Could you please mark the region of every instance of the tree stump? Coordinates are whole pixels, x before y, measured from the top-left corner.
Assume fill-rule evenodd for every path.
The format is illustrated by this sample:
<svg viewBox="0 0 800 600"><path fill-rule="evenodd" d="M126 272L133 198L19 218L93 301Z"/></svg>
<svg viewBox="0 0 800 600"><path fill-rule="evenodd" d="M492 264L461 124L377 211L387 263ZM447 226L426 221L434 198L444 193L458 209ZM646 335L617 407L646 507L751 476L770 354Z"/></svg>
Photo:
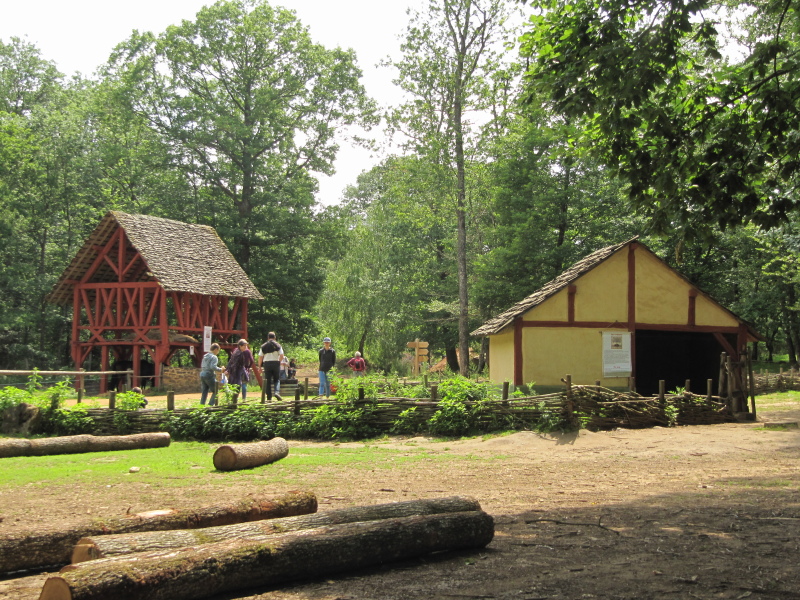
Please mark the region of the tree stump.
<svg viewBox="0 0 800 600"><path fill-rule="evenodd" d="M72 554L72 564L103 558L119 557L135 553L190 547L233 539L261 538L265 535L275 534L353 522L360 522L417 515L474 511L481 510L478 501L470 497L454 496L444 498L407 501L332 510L324 512L254 522L191 530L176 530L143 532L113 535L101 535L86 537L79 540Z"/></svg>
<svg viewBox="0 0 800 600"><path fill-rule="evenodd" d="M243 501L226 505L201 507L197 509L161 510L99 520L72 528L32 533L20 532L0 537L0 573L69 563L76 543L82 538L104 534L199 528L312 513L317 511L317 497L311 492L291 491L279 496L270 498L264 497L247 498Z"/></svg>
<svg viewBox="0 0 800 600"><path fill-rule="evenodd" d="M472 549L486 546L494 538L493 518L480 510L469 512L416 516L365 522L351 523L268 536L261 540L231 540L190 548L129 555L126 560L94 561L83 563L46 581L39 600L97 600L115 598L130 600L184 600L207 597L236 590L271 585L296 579L317 577L347 570L358 569L391 561L404 560L439 551Z"/></svg>
<svg viewBox="0 0 800 600"><path fill-rule="evenodd" d="M220 446L214 453L213 462L216 469L223 471L239 470L268 464L286 457L289 451L288 444L285 439L277 437L268 441L243 444L227 445Z"/></svg>

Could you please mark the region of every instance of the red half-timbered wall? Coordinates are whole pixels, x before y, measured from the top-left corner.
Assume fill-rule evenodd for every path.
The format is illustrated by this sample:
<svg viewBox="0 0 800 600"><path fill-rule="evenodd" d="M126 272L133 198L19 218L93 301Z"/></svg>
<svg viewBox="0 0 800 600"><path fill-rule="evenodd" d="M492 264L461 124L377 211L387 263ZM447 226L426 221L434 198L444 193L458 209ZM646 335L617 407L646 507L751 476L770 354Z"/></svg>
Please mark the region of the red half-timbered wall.
<svg viewBox="0 0 800 600"><path fill-rule="evenodd" d="M130 243L122 228L117 228L105 245L96 248L98 255L79 281L73 281L73 312L72 355L76 368L80 368L93 349L100 348L102 370L108 370L111 356L119 360L131 360L136 378L140 373L142 350L146 351L156 366L156 385L160 384L161 367L168 364L177 350L194 346L196 363L201 359L203 327L211 325L215 340L224 347L232 349L238 339L247 336L247 298L205 295L196 293L167 291L154 279L141 255ZM175 338L175 334L194 337L196 341ZM101 390L105 391L106 382L101 382Z"/></svg>

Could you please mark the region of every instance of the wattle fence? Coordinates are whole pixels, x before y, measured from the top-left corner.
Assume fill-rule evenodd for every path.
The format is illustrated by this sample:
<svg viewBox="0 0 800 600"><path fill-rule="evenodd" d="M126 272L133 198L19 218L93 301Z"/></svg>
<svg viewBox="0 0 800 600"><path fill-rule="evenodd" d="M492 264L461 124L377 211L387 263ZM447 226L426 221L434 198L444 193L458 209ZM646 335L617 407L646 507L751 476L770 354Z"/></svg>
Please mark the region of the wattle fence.
<svg viewBox="0 0 800 600"><path fill-rule="evenodd" d="M736 421L724 399L692 394L667 395L663 400L658 397L642 397L632 393L622 393L597 386L574 386L562 392L538 396L514 397L503 400L464 401L460 403L473 417L473 425L477 431L508 430L542 430L587 428L597 430L722 423ZM246 410L248 418L263 420L310 420L318 410L324 407L334 408L340 417L359 419L372 431L386 433L397 432L399 420L404 419L409 432L425 433L429 422L443 407L444 403L434 399L415 399L399 397L344 402L322 399L297 399L278 402L244 404L169 410L151 409L132 411L102 408L86 410L86 415L94 421L94 434L141 433L168 430L178 422L200 412L221 417ZM119 431L123 422L125 431Z"/></svg>

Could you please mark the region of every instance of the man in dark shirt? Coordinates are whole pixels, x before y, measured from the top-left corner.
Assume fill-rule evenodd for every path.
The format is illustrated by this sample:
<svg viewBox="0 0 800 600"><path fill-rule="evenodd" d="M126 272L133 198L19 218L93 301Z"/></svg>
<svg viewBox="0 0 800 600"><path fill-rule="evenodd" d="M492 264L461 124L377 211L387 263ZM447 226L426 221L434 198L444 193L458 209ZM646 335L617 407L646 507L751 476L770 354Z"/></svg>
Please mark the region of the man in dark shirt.
<svg viewBox="0 0 800 600"><path fill-rule="evenodd" d="M323 347L319 351L319 395L322 396L330 397L330 382L328 374L331 369L335 366L336 358L335 350L331 346L331 340L328 336L323 339Z"/></svg>

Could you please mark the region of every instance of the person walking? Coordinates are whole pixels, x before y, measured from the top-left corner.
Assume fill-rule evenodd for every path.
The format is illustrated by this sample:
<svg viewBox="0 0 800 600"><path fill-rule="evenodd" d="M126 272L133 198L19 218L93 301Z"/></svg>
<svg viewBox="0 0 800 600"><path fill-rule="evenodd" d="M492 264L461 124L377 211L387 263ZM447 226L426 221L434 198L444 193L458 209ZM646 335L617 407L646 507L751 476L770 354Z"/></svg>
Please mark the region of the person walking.
<svg viewBox="0 0 800 600"><path fill-rule="evenodd" d="M284 355L281 359L280 364L279 379L276 385L276 393L279 393L282 380L283 381L288 379L288 375L289 359Z"/></svg>
<svg viewBox="0 0 800 600"><path fill-rule="evenodd" d="M210 345L210 350L203 357L201 364L200 378L201 384L201 404L205 405L209 391L211 391L211 396L209 402L209 406L213 406L217 404L216 374L225 370L219 364L218 354L220 350L220 344L214 343Z"/></svg>
<svg viewBox="0 0 800 600"><path fill-rule="evenodd" d="M269 332L267 341L261 347L258 357L259 366L262 370L263 383L268 402L272 400L272 395L273 384L278 385L280 374L280 364L284 355L282 347L276 342L276 336L274 332ZM281 402L283 399L276 390L280 389L276 387L275 398Z"/></svg>
<svg viewBox="0 0 800 600"><path fill-rule="evenodd" d="M356 350L354 357L349 360L346 364L352 369L354 377L359 377L364 376L366 368L366 364L360 352Z"/></svg>
<svg viewBox="0 0 800 600"><path fill-rule="evenodd" d="M336 358L335 350L331 346L331 338L326 336L323 340L323 347L319 351L319 396L325 395L329 399L331 390L330 386L329 371L335 366Z"/></svg>
<svg viewBox="0 0 800 600"><path fill-rule="evenodd" d="M255 362L252 353L249 349L247 340L242 339L238 342L237 347L231 355L227 365L228 383L238 385L240 392L235 393L233 397L233 401L235 404L240 393L243 401L246 399L247 387L250 375L250 370Z"/></svg>

